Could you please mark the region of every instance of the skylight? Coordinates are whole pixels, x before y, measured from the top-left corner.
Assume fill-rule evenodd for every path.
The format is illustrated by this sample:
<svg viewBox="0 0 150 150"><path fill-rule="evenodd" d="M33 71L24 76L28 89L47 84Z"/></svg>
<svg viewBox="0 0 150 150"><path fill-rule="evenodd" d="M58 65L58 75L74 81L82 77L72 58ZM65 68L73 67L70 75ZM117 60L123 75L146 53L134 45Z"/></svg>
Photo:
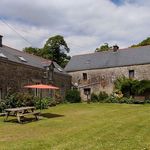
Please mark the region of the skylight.
<svg viewBox="0 0 150 150"><path fill-rule="evenodd" d="M20 56L18 56L19 59L24 62L28 62L27 61L24 57Z"/></svg>
<svg viewBox="0 0 150 150"><path fill-rule="evenodd" d="M0 53L0 57L7 58L3 53Z"/></svg>
<svg viewBox="0 0 150 150"><path fill-rule="evenodd" d="M64 71L60 68L56 68L61 72Z"/></svg>

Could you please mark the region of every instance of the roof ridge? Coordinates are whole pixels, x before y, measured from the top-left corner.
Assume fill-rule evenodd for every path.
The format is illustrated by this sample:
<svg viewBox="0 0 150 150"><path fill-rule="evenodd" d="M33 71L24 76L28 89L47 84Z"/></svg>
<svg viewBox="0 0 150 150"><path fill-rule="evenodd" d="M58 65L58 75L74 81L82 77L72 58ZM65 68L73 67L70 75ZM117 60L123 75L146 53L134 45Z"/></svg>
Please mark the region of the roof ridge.
<svg viewBox="0 0 150 150"><path fill-rule="evenodd" d="M105 53L114 52L111 50L107 51L94 52L82 54L78 54L73 56L73 57L76 56L80 56L91 55L97 53ZM132 47L122 48L117 51L120 51L124 50L135 49L145 47L150 47L150 45L145 45L147 46L134 47Z"/></svg>

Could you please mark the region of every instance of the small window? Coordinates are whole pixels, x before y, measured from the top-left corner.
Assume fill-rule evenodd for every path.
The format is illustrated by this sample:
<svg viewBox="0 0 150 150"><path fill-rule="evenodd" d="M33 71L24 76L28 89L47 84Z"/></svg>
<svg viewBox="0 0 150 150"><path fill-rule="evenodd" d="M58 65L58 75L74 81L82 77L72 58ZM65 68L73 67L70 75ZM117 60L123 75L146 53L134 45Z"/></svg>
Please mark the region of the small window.
<svg viewBox="0 0 150 150"><path fill-rule="evenodd" d="M18 56L19 59L24 62L28 62L27 61L24 57L20 56Z"/></svg>
<svg viewBox="0 0 150 150"><path fill-rule="evenodd" d="M0 53L0 57L7 58L3 53Z"/></svg>
<svg viewBox="0 0 150 150"><path fill-rule="evenodd" d="M134 78L134 70L129 70L129 78Z"/></svg>
<svg viewBox="0 0 150 150"><path fill-rule="evenodd" d="M87 73L83 73L83 80L87 80Z"/></svg>

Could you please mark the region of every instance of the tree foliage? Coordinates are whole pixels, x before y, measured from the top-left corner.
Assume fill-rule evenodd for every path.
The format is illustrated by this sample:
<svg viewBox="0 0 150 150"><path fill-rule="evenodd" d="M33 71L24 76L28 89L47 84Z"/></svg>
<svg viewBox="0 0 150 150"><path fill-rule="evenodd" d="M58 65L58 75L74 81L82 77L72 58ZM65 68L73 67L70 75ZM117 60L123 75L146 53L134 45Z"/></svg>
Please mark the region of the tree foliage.
<svg viewBox="0 0 150 150"><path fill-rule="evenodd" d="M66 55L66 51L68 53L70 50L67 45L67 44L62 36L59 35L49 38L44 46L42 53L42 56L45 58L53 60L59 64L63 65L62 64L62 62L63 62L69 59L69 58L71 58Z"/></svg>
<svg viewBox="0 0 150 150"><path fill-rule="evenodd" d="M65 67L66 63L67 64L71 57L66 54L66 52L67 54L70 50L66 42L63 37L64 36L59 35L55 35L57 36L50 37L46 42L43 48L39 49L41 48L38 48L28 47L24 48L25 53L26 52L32 54L48 59L52 60L58 63L61 67Z"/></svg>
<svg viewBox="0 0 150 150"><path fill-rule="evenodd" d="M77 103L81 102L80 92L76 89L72 89L66 92L66 98L65 96L66 101L70 102L71 103Z"/></svg>
<svg viewBox="0 0 150 150"><path fill-rule="evenodd" d="M40 55L40 49L38 48L30 47L26 47L22 50L25 52L30 53L28 54Z"/></svg>
<svg viewBox="0 0 150 150"><path fill-rule="evenodd" d="M110 47L108 43L105 43L98 48L96 48L95 52L108 51L112 49L111 45Z"/></svg>
<svg viewBox="0 0 150 150"><path fill-rule="evenodd" d="M141 42L137 44L130 46L133 47L138 47L150 45L150 37L147 38Z"/></svg>
<svg viewBox="0 0 150 150"><path fill-rule="evenodd" d="M123 76L123 77L118 78L115 82L114 85L115 83L115 89L116 89L122 92L125 97L130 97L130 95L134 96L135 95L142 95L146 93L149 93L150 89L150 80L143 80L139 81L134 79L130 79Z"/></svg>

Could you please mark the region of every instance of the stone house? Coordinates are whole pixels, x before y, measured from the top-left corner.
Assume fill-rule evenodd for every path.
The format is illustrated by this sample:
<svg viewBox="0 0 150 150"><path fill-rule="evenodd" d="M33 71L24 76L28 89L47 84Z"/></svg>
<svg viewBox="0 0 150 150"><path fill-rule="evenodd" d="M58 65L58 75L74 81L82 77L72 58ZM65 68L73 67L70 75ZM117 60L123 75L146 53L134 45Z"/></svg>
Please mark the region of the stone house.
<svg viewBox="0 0 150 150"><path fill-rule="evenodd" d="M113 47L115 48L111 51L103 52L97 52L89 54L79 55L73 56L69 63L67 65L65 69L72 77L72 83L80 90L82 99L86 101L88 97L92 92L97 93L101 92L99 91L104 91L108 93L108 94L112 93L114 86L114 81L119 77L123 76L140 80L145 79L150 80L150 46L143 46L145 47L134 48L130 48L119 50L119 48L117 47Z"/></svg>
<svg viewBox="0 0 150 150"><path fill-rule="evenodd" d="M56 62L53 62L31 54L26 53L22 51L17 50L4 45L2 45L2 36L0 36L0 99L5 97L10 90L15 91L24 91L29 90L24 88L24 85L35 84L43 83L44 84L53 84L59 87L61 89L59 90L62 100L65 96L66 90L70 89L71 85L71 76L66 73ZM36 89L32 91L36 94L34 95L39 95L39 91ZM45 92L45 95L49 95L53 92L49 90L48 92Z"/></svg>

